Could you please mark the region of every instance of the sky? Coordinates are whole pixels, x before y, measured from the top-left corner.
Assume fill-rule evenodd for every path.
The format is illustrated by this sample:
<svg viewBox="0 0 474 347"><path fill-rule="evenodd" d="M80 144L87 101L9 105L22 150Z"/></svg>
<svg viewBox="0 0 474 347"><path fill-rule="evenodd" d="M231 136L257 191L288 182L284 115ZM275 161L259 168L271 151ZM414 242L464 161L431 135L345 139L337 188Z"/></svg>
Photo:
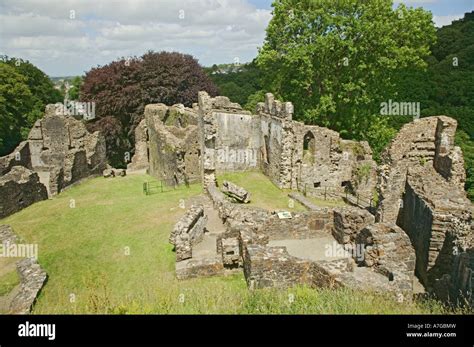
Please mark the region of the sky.
<svg viewBox="0 0 474 347"><path fill-rule="evenodd" d="M254 59L265 37L265 30L271 18L271 0L85 0L0 0L0 54L28 60L51 76L63 76L82 75L93 67L106 64L121 57L140 56L148 50L161 51L176 51L194 55L203 66L238 61L244 63ZM453 20L462 18L464 13L474 10L474 0L395 0L395 5L400 2L416 7L422 7L432 12L434 21L437 27L450 24Z"/></svg>

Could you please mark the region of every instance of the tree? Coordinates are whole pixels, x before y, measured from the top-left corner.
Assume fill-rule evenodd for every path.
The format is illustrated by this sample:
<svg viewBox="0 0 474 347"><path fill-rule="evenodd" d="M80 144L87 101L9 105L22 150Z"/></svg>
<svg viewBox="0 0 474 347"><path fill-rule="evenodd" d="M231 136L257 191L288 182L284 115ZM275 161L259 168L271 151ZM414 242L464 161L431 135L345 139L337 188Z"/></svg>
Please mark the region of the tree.
<svg viewBox="0 0 474 347"><path fill-rule="evenodd" d="M72 100L79 100L79 95L81 86L83 82L83 80L82 76L75 76L72 81L72 85L68 93L69 99Z"/></svg>
<svg viewBox="0 0 474 347"><path fill-rule="evenodd" d="M250 63L240 65L238 71L234 71L231 69L235 68L235 64L229 64L225 65L227 73L218 74L220 73L213 73L218 70L213 67L206 70L217 87L219 95L227 96L231 101L239 103L243 106L247 103L249 97L253 94L262 89L261 82L261 74L259 69L256 65L255 60Z"/></svg>
<svg viewBox="0 0 474 347"><path fill-rule="evenodd" d="M22 139L21 133L23 128L27 125L28 113L32 110L34 103L34 99L32 94L27 85L27 78L16 71L15 68L3 62L0 62L0 156L10 153Z"/></svg>
<svg viewBox="0 0 474 347"><path fill-rule="evenodd" d="M429 47L435 38L435 30L430 13L420 9L412 9L401 4L394 10L392 0L363 1L355 0L317 0L300 2L296 0L276 0L273 5L273 17L267 29L266 39L257 59L258 66L262 69L264 89L280 94L284 99L294 102L296 118L306 122L326 126L338 131L346 138L367 139L374 148L377 141L389 142L387 136L394 132L387 128L387 120L381 121L380 103L396 97L395 77L403 68L422 69L426 67L425 59L430 53Z"/></svg>
<svg viewBox="0 0 474 347"><path fill-rule="evenodd" d="M178 103L190 106L197 101L198 92L202 90L206 91L211 95L217 95L217 89L193 56L177 53L162 52L158 53L150 51L139 58L122 59L101 67L94 68L86 73L80 92L81 101L96 102L96 119L87 125L90 129L101 130L106 137L109 163L120 168L125 165L124 158L124 152L131 151L133 147L134 130L143 117L144 109L147 104L160 103L171 105Z"/></svg>
<svg viewBox="0 0 474 347"><path fill-rule="evenodd" d="M437 30L437 42L432 47L433 54L426 59L428 66L428 71L417 72L406 70L397 78L397 90L400 97L405 100L416 100L420 102L422 116L446 115L455 118L458 122L458 130L456 138L457 143L463 150L467 175L466 186L470 198L474 201L474 12L464 14L464 18L456 21ZM397 118L392 120L391 124L398 129L410 119Z"/></svg>
<svg viewBox="0 0 474 347"><path fill-rule="evenodd" d="M5 114L2 113L2 130L9 129L8 131L1 134L0 143L0 155L7 154L13 150L19 142L27 138L29 132L35 121L43 116L46 104L61 102L63 97L59 91L55 89L53 83L46 74L28 61L16 58L10 58L6 56L1 56L1 63L3 65L1 86L3 99L2 102L8 102L5 106L7 110ZM13 90L19 93L15 95L11 94ZM25 85L28 93L24 91ZM19 74L23 78L18 78ZM18 85L12 81L17 81Z"/></svg>

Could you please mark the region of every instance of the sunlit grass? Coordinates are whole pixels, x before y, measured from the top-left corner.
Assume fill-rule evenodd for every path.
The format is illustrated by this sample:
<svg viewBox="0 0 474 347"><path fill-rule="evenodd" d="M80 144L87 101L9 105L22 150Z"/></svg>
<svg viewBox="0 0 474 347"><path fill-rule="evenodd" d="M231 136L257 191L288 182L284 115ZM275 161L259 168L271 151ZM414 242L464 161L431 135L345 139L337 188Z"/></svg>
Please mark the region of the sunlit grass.
<svg viewBox="0 0 474 347"><path fill-rule="evenodd" d="M179 205L180 199L188 199L201 193L200 185L145 196L142 191L142 182L152 179L145 175L135 175L122 178L109 179L95 178L73 187L50 200L37 203L1 221L0 224L9 224L27 243L39 243L39 262L48 274L48 280L39 297L33 313L165 313L184 314L237 313L306 314L310 313L335 314L370 313L440 313L444 308L431 300L429 305L417 303L398 304L384 296L347 290L312 289L299 287L287 290L267 290L249 291L242 273L225 276L177 281L174 270L175 255L168 241L170 231L183 212ZM271 209L288 209L288 197L262 175L257 173L224 175L224 177L248 189L253 195L253 205ZM11 284L2 291L7 291L14 282L9 278L0 281ZM304 210L301 206L295 204L295 210ZM290 294L294 300L289 300Z"/></svg>

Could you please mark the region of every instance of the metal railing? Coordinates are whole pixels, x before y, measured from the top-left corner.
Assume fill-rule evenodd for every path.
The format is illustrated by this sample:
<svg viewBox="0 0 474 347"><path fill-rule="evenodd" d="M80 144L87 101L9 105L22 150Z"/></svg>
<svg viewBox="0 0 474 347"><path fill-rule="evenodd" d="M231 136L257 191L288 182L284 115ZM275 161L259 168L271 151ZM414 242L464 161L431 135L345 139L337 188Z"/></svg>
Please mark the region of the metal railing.
<svg viewBox="0 0 474 347"><path fill-rule="evenodd" d="M321 187L314 187L308 188L308 184L305 183L303 192L304 196L308 196L308 193L313 194L326 200L329 198L339 198L352 205L354 205L367 210L374 215L377 205L377 204L373 196L370 196L352 192L350 188L345 186L343 190L342 187L329 186Z"/></svg>
<svg viewBox="0 0 474 347"><path fill-rule="evenodd" d="M178 189L182 187L190 188L190 184L200 182L201 178L202 177L196 176L192 177L186 177L183 182L180 182L175 179L162 179L154 181L148 181L143 183L143 193L146 195L150 195L158 193L162 193Z"/></svg>

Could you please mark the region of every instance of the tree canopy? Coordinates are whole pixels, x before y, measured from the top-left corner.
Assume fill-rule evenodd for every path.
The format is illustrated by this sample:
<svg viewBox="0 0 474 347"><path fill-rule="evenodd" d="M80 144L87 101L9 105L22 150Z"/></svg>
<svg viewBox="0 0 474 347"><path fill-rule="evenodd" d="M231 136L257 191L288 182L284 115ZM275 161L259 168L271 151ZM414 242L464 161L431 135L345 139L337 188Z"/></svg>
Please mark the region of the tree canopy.
<svg viewBox="0 0 474 347"><path fill-rule="evenodd" d="M402 69L409 67L420 71L427 66L425 59L430 53L430 46L436 38L431 13L420 9L408 8L402 4L393 9L391 0L364 1L352 0L317 0L300 2L296 0L276 0L273 4L273 17L269 24L265 41L256 62L262 68L264 89L271 91L294 103L296 117L308 123L322 125L338 131L345 137L369 141L376 154L383 149L395 132L388 124L387 117L380 116L380 103L397 98L395 78Z"/></svg>
<svg viewBox="0 0 474 347"><path fill-rule="evenodd" d="M80 89L80 101L96 102L96 119L87 125L92 130L100 130L105 134L107 143L109 161L116 166L125 166L124 153L131 150L133 146L134 130L143 117L146 104L163 103L170 105L181 103L187 106L191 106L193 102L197 102L197 96L199 91L203 90L212 95L217 95L217 89L211 80L206 74L196 59L189 55L179 53L159 52L149 51L140 58L122 59L103 66L91 69L85 76Z"/></svg>
<svg viewBox="0 0 474 347"><path fill-rule="evenodd" d="M56 90L49 77L31 63L20 59L1 56L0 65L0 156L10 153L23 140L27 138L29 132L35 121L43 116L46 104L53 103L62 101L63 97L60 91Z"/></svg>

